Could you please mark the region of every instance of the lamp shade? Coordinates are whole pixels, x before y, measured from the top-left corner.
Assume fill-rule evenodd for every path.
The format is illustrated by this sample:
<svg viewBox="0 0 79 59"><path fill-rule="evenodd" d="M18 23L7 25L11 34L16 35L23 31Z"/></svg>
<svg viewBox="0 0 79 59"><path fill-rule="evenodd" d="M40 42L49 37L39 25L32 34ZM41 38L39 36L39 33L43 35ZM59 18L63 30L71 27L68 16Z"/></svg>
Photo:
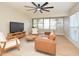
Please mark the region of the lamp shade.
<svg viewBox="0 0 79 59"><path fill-rule="evenodd" d="M0 33L0 42L6 42L6 39L3 33L1 31Z"/></svg>

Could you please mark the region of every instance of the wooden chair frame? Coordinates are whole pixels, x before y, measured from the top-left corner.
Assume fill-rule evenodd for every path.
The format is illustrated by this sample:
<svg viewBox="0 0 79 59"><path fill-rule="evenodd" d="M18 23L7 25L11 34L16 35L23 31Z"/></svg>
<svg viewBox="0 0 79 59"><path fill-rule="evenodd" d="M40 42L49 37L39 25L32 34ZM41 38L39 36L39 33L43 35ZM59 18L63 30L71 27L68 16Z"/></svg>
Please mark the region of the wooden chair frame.
<svg viewBox="0 0 79 59"><path fill-rule="evenodd" d="M1 43L5 44L3 45L3 48L0 46L1 54L0 55L3 55L3 54L5 50L11 49L10 48L13 48L16 47L19 50L21 49L19 48L20 45L18 43L17 39L13 39L16 40L16 45L13 46L6 49L5 46L6 46L7 41L6 42L0 42ZM9 40L8 41L9 41Z"/></svg>

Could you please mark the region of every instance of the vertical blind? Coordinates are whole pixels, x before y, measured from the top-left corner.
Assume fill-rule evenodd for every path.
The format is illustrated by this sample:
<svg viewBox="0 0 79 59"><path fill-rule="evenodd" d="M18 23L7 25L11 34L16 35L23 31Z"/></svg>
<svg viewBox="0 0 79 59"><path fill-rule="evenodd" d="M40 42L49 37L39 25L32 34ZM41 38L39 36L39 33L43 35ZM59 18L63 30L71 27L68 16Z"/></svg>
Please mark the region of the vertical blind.
<svg viewBox="0 0 79 59"><path fill-rule="evenodd" d="M57 17L55 18L39 18L35 19L37 18L33 19L32 20L32 26L38 28L39 29L39 33L40 31L41 33L47 31L53 31L58 35L63 35L63 17Z"/></svg>
<svg viewBox="0 0 79 59"><path fill-rule="evenodd" d="M69 32L71 39L77 42L79 41L79 12L76 13L70 16L70 23L69 27L70 31Z"/></svg>
<svg viewBox="0 0 79 59"><path fill-rule="evenodd" d="M50 29L50 30L54 29L55 31L56 27L56 19L34 19L32 20L33 22L32 26L35 27L37 27L39 29Z"/></svg>

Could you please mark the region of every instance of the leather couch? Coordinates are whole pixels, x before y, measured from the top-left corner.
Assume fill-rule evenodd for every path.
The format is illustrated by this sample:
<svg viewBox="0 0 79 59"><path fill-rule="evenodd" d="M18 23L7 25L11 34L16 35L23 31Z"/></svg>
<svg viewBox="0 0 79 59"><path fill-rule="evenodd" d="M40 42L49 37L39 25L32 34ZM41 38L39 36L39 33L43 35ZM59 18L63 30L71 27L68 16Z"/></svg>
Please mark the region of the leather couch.
<svg viewBox="0 0 79 59"><path fill-rule="evenodd" d="M54 33L50 33L49 37L48 38L44 37L38 37L35 41L35 48L38 52L39 51L50 54L51 55L56 55L56 43L55 39L56 37Z"/></svg>

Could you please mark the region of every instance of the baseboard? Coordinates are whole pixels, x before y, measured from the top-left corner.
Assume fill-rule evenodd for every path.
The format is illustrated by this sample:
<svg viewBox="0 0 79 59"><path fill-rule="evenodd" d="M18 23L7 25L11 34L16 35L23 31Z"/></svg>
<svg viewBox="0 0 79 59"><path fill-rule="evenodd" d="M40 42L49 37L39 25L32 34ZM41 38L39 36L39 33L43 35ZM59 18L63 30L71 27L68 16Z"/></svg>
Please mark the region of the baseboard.
<svg viewBox="0 0 79 59"><path fill-rule="evenodd" d="M77 42L76 42L70 38L65 34L64 36L71 42L78 48L79 48L79 43Z"/></svg>

